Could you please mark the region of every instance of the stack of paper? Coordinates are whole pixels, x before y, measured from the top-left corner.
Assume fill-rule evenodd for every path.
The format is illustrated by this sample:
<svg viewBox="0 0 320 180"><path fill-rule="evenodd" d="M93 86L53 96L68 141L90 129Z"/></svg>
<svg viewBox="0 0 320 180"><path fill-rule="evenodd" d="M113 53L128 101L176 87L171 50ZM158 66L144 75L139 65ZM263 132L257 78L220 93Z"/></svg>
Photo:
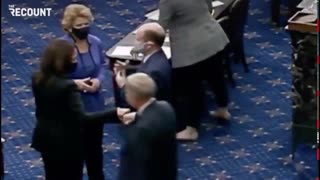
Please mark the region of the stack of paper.
<svg viewBox="0 0 320 180"><path fill-rule="evenodd" d="M132 56L131 53L130 53L133 47L134 46L117 46L114 50L111 55L114 56L127 56L131 57ZM171 58L171 51L170 47L166 46L163 46L162 48L168 59ZM139 58L140 58L144 55L140 54L139 53Z"/></svg>
<svg viewBox="0 0 320 180"><path fill-rule="evenodd" d="M169 44L170 40L168 36L167 36L166 35L164 42L168 42Z"/></svg>
<svg viewBox="0 0 320 180"><path fill-rule="evenodd" d="M220 1L216 0L212 2L212 6L213 8L218 7L224 5L224 3Z"/></svg>
<svg viewBox="0 0 320 180"><path fill-rule="evenodd" d="M215 12L215 10L213 8L211 14L213 16Z"/></svg>
<svg viewBox="0 0 320 180"><path fill-rule="evenodd" d="M117 46L112 53L112 56L131 56L131 53L130 53L133 48L133 46Z"/></svg>
<svg viewBox="0 0 320 180"><path fill-rule="evenodd" d="M172 58L171 57L171 51L170 47L166 46L163 46L162 48L164 52L168 59Z"/></svg>
<svg viewBox="0 0 320 180"><path fill-rule="evenodd" d="M146 18L151 20L155 20L155 21L159 20L159 9L158 9L156 10L155 10L145 15Z"/></svg>
<svg viewBox="0 0 320 180"><path fill-rule="evenodd" d="M300 4L299 3L297 7L299 8L303 8L301 9L309 7L313 4L317 5L316 4L318 3L314 0L303 0Z"/></svg>

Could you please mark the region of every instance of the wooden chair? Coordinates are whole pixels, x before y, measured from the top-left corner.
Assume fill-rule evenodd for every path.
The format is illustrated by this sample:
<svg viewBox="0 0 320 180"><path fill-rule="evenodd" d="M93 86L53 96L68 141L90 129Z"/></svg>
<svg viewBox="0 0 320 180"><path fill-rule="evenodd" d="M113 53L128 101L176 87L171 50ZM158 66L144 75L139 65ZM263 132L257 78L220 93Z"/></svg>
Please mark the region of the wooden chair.
<svg viewBox="0 0 320 180"><path fill-rule="evenodd" d="M280 12L281 0L271 0L271 19L275 24L279 26L280 24ZM290 17L296 13L298 9L295 7L303 0L288 0L288 6L289 12L288 17Z"/></svg>

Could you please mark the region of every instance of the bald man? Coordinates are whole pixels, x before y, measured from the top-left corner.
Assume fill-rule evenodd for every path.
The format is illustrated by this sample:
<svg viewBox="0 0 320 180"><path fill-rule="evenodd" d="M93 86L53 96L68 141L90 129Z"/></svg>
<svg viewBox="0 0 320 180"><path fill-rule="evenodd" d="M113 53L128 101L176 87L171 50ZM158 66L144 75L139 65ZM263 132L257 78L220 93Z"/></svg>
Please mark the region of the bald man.
<svg viewBox="0 0 320 180"><path fill-rule="evenodd" d="M162 48L165 38L165 32L161 26L157 23L147 23L137 28L136 39L136 45L131 52L134 54L143 54L143 59L142 64L138 67L137 72L142 72L148 74L155 82L158 90L156 96L156 100L164 100L171 103L171 67L170 62L166 56ZM116 80L118 87L123 88L125 83L125 73L121 72L122 71L116 69Z"/></svg>
<svg viewBox="0 0 320 180"><path fill-rule="evenodd" d="M164 101L158 101L153 97L156 93L156 85L152 78L143 73L136 73L131 75L126 79L125 94L127 102L138 111L135 120L135 121L128 125L123 127L122 135L125 142L124 146L121 148L120 159L120 170L118 178L120 180L176 180L176 150L175 127L175 114L173 109L170 104Z"/></svg>

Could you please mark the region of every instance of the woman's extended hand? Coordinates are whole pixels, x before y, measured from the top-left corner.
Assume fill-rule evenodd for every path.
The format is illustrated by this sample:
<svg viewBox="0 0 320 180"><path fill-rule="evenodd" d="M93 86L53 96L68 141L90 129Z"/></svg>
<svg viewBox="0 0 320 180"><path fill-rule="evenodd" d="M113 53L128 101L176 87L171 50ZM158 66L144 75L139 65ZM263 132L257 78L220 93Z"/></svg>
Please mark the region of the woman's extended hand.
<svg viewBox="0 0 320 180"><path fill-rule="evenodd" d="M77 86L79 90L86 92L86 91L90 92L94 90L93 89L88 83L89 80L90 82L90 78L85 78L83 79L75 79L73 80L74 82Z"/></svg>
<svg viewBox="0 0 320 180"><path fill-rule="evenodd" d="M123 117L125 114L130 112L130 109L128 108L117 108L117 114L120 120L122 121L123 119Z"/></svg>

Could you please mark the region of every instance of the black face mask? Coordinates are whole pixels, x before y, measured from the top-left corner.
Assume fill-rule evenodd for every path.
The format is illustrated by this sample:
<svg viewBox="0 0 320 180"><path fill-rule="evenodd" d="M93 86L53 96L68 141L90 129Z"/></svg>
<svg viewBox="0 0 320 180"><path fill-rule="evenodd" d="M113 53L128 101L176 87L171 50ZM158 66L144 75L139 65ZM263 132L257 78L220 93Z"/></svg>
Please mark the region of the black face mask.
<svg viewBox="0 0 320 180"><path fill-rule="evenodd" d="M75 71L77 67L77 62L70 62L72 63L68 63L66 64L64 70L65 68L66 73L71 73Z"/></svg>
<svg viewBox="0 0 320 180"><path fill-rule="evenodd" d="M75 36L79 39L81 40L86 39L88 35L90 30L89 25L88 27L79 28L79 29L76 28L72 28L72 34L74 34L74 36Z"/></svg>

